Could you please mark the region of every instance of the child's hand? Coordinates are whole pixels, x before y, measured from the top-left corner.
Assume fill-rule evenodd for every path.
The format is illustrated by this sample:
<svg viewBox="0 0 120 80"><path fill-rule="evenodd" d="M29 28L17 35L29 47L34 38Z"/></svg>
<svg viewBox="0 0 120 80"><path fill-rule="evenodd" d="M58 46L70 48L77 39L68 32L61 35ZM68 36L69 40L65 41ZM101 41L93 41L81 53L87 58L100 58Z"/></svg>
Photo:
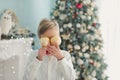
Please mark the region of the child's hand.
<svg viewBox="0 0 120 80"><path fill-rule="evenodd" d="M47 46L47 50L59 60L63 58L65 57L61 54L60 48L57 46L58 47L53 46Z"/></svg>
<svg viewBox="0 0 120 80"><path fill-rule="evenodd" d="M45 48L40 48L38 54L38 58L37 56L38 60L42 60L43 58L46 54L46 48L44 47Z"/></svg>

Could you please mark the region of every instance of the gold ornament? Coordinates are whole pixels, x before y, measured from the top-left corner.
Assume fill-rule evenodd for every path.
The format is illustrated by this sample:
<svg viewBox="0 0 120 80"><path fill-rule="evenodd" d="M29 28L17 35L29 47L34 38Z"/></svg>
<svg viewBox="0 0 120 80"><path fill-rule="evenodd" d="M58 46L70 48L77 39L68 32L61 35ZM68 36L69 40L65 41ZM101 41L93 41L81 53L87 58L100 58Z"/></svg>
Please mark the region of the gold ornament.
<svg viewBox="0 0 120 80"><path fill-rule="evenodd" d="M101 31L100 29L99 29L95 31L97 35L100 35Z"/></svg>
<svg viewBox="0 0 120 80"><path fill-rule="evenodd" d="M46 47L49 43L49 38L45 37L44 37L40 39L40 44L41 42L42 47Z"/></svg>
<svg viewBox="0 0 120 80"><path fill-rule="evenodd" d="M56 16L60 15L59 14L58 10L55 10L53 15Z"/></svg>
<svg viewBox="0 0 120 80"><path fill-rule="evenodd" d="M93 46L90 46L90 50L92 53L93 49Z"/></svg>
<svg viewBox="0 0 120 80"><path fill-rule="evenodd" d="M102 65L98 62L95 62L95 66L98 68Z"/></svg>
<svg viewBox="0 0 120 80"><path fill-rule="evenodd" d="M69 51L69 52L73 51L73 46L70 44L68 44L67 47Z"/></svg>
<svg viewBox="0 0 120 80"><path fill-rule="evenodd" d="M93 11L91 9L87 9L88 16L89 14L90 16L93 15Z"/></svg>
<svg viewBox="0 0 120 80"><path fill-rule="evenodd" d="M59 17L61 20L66 20L64 19L68 16L64 14L60 14Z"/></svg>
<svg viewBox="0 0 120 80"><path fill-rule="evenodd" d="M65 34L61 35L63 39L68 40L70 36L70 34Z"/></svg>
<svg viewBox="0 0 120 80"><path fill-rule="evenodd" d="M61 40L60 37L56 36L52 37L50 40L48 37L44 37L40 39L40 44L41 42L42 47L46 47L48 44L55 45L60 45L61 44Z"/></svg>
<svg viewBox="0 0 120 80"><path fill-rule="evenodd" d="M99 50L99 46L97 46L93 49L96 51Z"/></svg>
<svg viewBox="0 0 120 80"><path fill-rule="evenodd" d="M80 52L78 53L81 58L83 56L82 52Z"/></svg>
<svg viewBox="0 0 120 80"><path fill-rule="evenodd" d="M24 28L20 28L17 30L18 34L26 34L27 32Z"/></svg>
<svg viewBox="0 0 120 80"><path fill-rule="evenodd" d="M61 44L61 40L59 36L54 36L53 39L52 37L50 41L51 45L60 45Z"/></svg>
<svg viewBox="0 0 120 80"><path fill-rule="evenodd" d="M91 75L94 77L96 76L96 71L94 70Z"/></svg>

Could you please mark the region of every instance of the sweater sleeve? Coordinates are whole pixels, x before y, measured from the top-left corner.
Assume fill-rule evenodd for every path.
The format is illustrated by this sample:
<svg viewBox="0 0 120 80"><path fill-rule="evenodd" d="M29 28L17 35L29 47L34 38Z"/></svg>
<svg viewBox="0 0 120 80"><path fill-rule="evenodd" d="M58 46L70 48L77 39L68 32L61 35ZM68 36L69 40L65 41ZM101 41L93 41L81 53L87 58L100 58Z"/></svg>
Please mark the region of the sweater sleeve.
<svg viewBox="0 0 120 80"><path fill-rule="evenodd" d="M28 60L28 64L26 65L26 69L24 73L23 80L36 80L38 71L39 67L40 68L42 61L40 61L36 58L37 57L32 55L32 58L30 55L30 58ZM33 57L34 57L34 58L33 59Z"/></svg>
<svg viewBox="0 0 120 80"><path fill-rule="evenodd" d="M66 51L64 53L64 58L62 60L58 61L59 69L60 72L61 70L63 77L64 75L64 80L75 80L76 74L75 69L74 71L73 64L72 63L70 54Z"/></svg>

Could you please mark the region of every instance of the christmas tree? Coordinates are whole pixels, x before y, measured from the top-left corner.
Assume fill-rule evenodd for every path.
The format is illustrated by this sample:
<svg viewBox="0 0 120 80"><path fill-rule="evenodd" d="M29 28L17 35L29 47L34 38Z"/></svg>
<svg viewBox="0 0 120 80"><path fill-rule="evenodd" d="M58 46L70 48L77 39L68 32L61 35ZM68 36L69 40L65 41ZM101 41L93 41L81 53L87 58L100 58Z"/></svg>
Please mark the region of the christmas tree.
<svg viewBox="0 0 120 80"><path fill-rule="evenodd" d="M57 20L60 26L60 31L62 42L61 46L60 44L61 49L63 49L69 51L72 57L72 61L74 65L74 69L76 70L76 74L77 76L76 80L107 80L108 78L105 74L105 70L107 66L105 62L104 61L104 57L102 49L103 45L103 41L100 30L100 26L98 18L98 10L94 0L56 0L55 6L51 14L51 17L56 20Z"/></svg>

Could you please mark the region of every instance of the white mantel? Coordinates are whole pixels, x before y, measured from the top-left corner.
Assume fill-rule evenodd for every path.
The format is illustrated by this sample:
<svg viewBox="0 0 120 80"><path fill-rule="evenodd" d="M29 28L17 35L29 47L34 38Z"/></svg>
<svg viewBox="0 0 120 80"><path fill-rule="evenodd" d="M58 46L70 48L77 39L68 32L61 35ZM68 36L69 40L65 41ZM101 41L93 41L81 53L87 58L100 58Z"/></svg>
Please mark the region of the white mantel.
<svg viewBox="0 0 120 80"><path fill-rule="evenodd" d="M27 63L27 58L28 60L29 55L32 51L32 47L31 44L33 40L33 38L21 38L23 39L18 39L4 40L0 40L0 80L22 80L23 73L25 68L25 64Z"/></svg>

